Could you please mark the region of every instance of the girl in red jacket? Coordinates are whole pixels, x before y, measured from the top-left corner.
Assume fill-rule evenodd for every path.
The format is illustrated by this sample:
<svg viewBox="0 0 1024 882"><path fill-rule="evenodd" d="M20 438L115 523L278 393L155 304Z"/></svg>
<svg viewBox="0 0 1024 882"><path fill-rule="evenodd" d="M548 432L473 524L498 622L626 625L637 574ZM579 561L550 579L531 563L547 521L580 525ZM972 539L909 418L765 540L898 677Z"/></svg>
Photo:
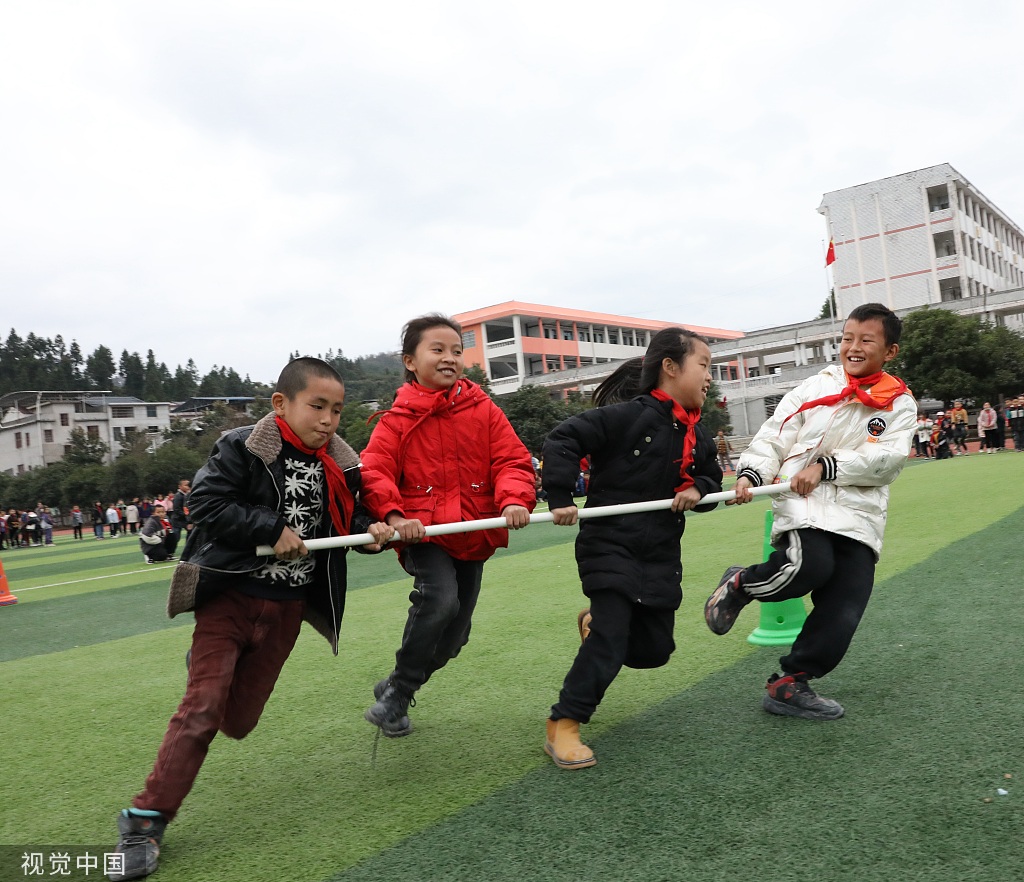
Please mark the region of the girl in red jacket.
<svg viewBox="0 0 1024 882"><path fill-rule="evenodd" d="M425 526L494 517L500 512L511 530L525 527L535 503L535 484L530 455L499 408L480 387L461 376L464 368L461 326L446 316L434 313L411 320L403 330L403 359L406 383L398 389L392 408L382 414L362 455L363 505L397 531L400 563L414 579L410 608L394 671L374 686L375 702L363 716L389 737L405 736L413 729L406 712L415 692L468 643L472 616L480 589L483 565L496 548L508 546L508 530L500 529L425 538Z"/></svg>

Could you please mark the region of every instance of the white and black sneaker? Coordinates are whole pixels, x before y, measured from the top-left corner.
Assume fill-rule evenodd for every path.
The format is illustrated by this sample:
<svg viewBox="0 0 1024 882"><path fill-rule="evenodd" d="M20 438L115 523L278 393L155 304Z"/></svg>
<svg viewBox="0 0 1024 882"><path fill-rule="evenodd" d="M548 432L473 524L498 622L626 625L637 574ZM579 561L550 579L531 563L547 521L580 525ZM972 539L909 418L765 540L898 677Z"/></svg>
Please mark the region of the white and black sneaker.
<svg viewBox="0 0 1024 882"><path fill-rule="evenodd" d="M398 689L390 677L374 686L374 695L377 700L363 715L366 720L379 728L385 737L400 737L410 734L413 728L407 713L408 707L416 703L413 697Z"/></svg>

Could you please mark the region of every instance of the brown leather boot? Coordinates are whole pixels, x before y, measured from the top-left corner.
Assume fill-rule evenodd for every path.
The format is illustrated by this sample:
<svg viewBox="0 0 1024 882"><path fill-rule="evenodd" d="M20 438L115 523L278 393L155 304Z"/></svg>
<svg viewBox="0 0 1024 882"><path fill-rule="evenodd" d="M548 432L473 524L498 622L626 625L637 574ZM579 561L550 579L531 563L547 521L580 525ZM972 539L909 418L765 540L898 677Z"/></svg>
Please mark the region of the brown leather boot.
<svg viewBox="0 0 1024 882"><path fill-rule="evenodd" d="M578 627L581 639L581 643L586 641L590 633L590 625L592 617L589 607L580 611L578 615Z"/></svg>
<svg viewBox="0 0 1024 882"><path fill-rule="evenodd" d="M545 747L545 752L549 754L556 765L564 769L579 769L595 765L597 761L592 750L580 741L579 732L580 722L564 718L556 721L548 718Z"/></svg>

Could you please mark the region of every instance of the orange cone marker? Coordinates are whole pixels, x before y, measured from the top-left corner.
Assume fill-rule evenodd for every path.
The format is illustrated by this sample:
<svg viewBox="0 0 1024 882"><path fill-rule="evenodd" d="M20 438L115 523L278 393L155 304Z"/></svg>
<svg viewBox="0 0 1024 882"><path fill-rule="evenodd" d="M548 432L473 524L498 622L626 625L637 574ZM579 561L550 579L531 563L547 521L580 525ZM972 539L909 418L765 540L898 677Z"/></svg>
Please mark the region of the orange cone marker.
<svg viewBox="0 0 1024 882"><path fill-rule="evenodd" d="M10 592L8 581L3 569L2 561L0 561L0 606L12 605L18 602L18 598Z"/></svg>

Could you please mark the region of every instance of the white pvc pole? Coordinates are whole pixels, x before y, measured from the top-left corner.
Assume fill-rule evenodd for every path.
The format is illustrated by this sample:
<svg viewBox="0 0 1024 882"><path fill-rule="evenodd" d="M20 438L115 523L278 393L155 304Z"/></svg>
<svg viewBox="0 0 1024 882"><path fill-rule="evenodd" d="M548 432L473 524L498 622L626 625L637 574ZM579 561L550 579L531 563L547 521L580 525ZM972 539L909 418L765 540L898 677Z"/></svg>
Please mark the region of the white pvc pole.
<svg viewBox="0 0 1024 882"><path fill-rule="evenodd" d="M578 515L580 519L595 518L670 509L673 499L667 498L656 500L579 509ZM504 516L460 522L425 526L425 536L436 536L508 527ZM351 535L304 540L305 547L311 551L333 548L358 546L374 544L375 540L369 532ZM788 491L791 487L789 482L750 488L753 495L773 495ZM700 500L700 505L730 501L735 498L735 491L731 490L707 495ZM553 516L550 511L530 515L529 524L553 522ZM262 545L256 548L257 556L274 556L272 546ZM390 542L399 539L397 531Z"/></svg>

